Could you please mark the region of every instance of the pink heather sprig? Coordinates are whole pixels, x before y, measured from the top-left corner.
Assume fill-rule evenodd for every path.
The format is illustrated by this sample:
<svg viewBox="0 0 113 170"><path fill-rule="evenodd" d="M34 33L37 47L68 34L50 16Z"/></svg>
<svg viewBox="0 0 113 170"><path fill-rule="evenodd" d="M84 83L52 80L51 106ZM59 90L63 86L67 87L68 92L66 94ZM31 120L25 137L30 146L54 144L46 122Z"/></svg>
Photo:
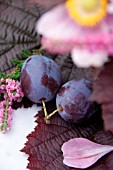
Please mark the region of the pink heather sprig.
<svg viewBox="0 0 113 170"><path fill-rule="evenodd" d="M2 133L5 133L10 130L12 123L12 115L13 111L14 111L12 107L13 101L20 102L21 102L22 99L24 95L22 91L20 86L20 82L18 81L13 80L9 78L6 79L2 78L0 80L0 91L4 96L4 100L0 102L0 131L1 129Z"/></svg>

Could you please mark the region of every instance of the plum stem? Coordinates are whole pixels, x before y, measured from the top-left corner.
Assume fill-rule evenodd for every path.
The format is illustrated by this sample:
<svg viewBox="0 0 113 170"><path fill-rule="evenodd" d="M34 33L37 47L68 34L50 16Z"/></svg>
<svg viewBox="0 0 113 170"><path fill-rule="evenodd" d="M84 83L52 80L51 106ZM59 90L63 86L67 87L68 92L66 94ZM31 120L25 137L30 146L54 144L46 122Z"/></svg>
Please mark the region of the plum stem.
<svg viewBox="0 0 113 170"><path fill-rule="evenodd" d="M47 111L45 104L45 102L46 101L42 100L42 103L44 111L45 117L47 117L48 116Z"/></svg>
<svg viewBox="0 0 113 170"><path fill-rule="evenodd" d="M59 108L55 110L44 118L47 120L50 119L55 113L61 110L60 106Z"/></svg>

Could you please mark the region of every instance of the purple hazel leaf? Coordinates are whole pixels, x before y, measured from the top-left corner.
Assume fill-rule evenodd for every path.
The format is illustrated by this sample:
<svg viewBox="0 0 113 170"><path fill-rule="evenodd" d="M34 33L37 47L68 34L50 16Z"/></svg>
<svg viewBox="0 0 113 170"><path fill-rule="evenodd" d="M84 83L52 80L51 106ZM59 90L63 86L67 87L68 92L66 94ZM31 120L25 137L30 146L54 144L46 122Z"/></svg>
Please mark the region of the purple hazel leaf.
<svg viewBox="0 0 113 170"><path fill-rule="evenodd" d="M113 146L107 145L103 145L95 143L87 139L83 138L73 138L75 139L71 139L63 144L61 148L61 149L63 153L64 158L63 163L68 166L71 167L85 169L83 168L87 168L94 164L96 161L106 154L112 151L113 151Z"/></svg>

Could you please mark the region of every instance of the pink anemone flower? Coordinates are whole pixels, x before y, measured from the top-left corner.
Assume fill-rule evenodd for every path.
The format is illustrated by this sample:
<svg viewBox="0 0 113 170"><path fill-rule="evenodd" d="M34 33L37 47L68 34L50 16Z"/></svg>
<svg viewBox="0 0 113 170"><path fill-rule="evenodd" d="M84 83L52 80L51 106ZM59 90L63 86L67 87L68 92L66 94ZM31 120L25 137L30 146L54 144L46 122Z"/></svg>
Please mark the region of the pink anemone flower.
<svg viewBox="0 0 113 170"><path fill-rule="evenodd" d="M48 7L49 5L50 7L54 6L53 8L44 14L42 16L38 21L36 27L37 32L43 36L41 42L44 48L54 53L60 53L62 54L67 53L71 53L72 59L75 64L79 67L87 67L91 66L98 67L102 66L104 63L108 61L108 55L113 56L113 0L90 0L92 1L86 0L58 0L54 1L50 0L41 3L41 0L35 0L36 2L44 5Z"/></svg>

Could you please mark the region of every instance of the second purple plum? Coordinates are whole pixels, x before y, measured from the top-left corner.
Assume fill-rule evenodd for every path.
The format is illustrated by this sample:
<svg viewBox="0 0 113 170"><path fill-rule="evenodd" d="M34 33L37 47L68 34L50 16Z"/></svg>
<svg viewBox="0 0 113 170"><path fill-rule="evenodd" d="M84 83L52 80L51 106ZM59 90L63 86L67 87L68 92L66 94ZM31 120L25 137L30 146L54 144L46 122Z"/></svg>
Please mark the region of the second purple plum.
<svg viewBox="0 0 113 170"><path fill-rule="evenodd" d="M92 90L92 82L88 80L82 79L80 80L72 80L64 84L58 92L56 99L56 102L57 108L61 108L59 112L60 116L65 120L69 122L76 123L80 123L88 119L94 112L94 106L93 102L92 102L88 100L91 94Z"/></svg>

